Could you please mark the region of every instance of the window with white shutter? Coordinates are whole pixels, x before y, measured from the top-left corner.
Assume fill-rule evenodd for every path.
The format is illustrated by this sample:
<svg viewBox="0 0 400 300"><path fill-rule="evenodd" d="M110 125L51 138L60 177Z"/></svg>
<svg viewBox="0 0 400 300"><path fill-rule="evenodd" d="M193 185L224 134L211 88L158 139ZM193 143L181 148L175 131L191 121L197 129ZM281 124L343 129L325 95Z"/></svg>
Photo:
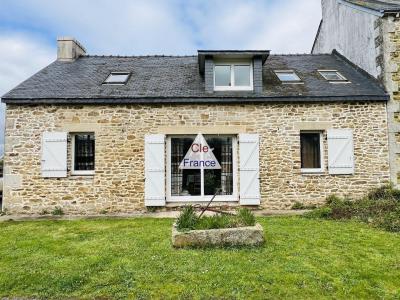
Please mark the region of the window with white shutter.
<svg viewBox="0 0 400 300"><path fill-rule="evenodd" d="M330 129L327 131L328 147L328 163L329 173L334 175L345 174L354 174L354 155L353 134L351 129Z"/></svg>
<svg viewBox="0 0 400 300"><path fill-rule="evenodd" d="M41 167L42 177L67 177L67 132L44 132L42 136L42 152Z"/></svg>
<svg viewBox="0 0 400 300"><path fill-rule="evenodd" d="M260 205L260 193L259 170L259 134L239 134L239 148L240 170L240 205Z"/></svg>
<svg viewBox="0 0 400 300"><path fill-rule="evenodd" d="M165 140L165 136L162 134L156 134L154 135L146 135L145 138L145 206L165 206Z"/></svg>

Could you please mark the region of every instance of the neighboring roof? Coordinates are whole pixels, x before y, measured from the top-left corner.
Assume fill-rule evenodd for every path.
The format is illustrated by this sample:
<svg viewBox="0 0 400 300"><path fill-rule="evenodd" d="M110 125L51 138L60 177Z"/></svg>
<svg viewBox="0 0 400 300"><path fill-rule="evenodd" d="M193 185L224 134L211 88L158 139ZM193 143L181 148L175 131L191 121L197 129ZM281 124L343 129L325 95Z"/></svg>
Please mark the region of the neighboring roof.
<svg viewBox="0 0 400 300"><path fill-rule="evenodd" d="M333 53L318 55L271 55L263 66L263 92L258 94L244 91L206 93L204 78L199 74L198 56L84 56L72 62L55 61L51 64L3 96L2 101L8 103L32 104L43 103L155 103L220 102L273 101L335 101L380 100L385 101L389 99L381 85L373 78L337 54ZM276 69L290 69L296 71L305 84L292 85L282 84L272 71ZM317 71L319 69L334 69L340 71L352 84L333 84L326 81ZM131 75L126 85L101 85L109 74L117 71L129 71Z"/></svg>
<svg viewBox="0 0 400 300"><path fill-rule="evenodd" d="M399 12L400 10L400 1L398 0L344 0L342 1L346 2L362 7L376 11L383 13Z"/></svg>

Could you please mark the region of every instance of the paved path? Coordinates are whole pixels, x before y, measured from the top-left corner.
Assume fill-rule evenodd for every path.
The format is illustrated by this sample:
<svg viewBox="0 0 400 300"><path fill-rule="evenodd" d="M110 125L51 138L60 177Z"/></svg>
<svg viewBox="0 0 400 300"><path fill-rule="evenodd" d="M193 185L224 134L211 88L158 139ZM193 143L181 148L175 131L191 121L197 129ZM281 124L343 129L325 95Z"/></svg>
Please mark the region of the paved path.
<svg viewBox="0 0 400 300"><path fill-rule="evenodd" d="M87 215L66 215L62 216L42 215L8 215L0 216L0 222L13 220L14 221L39 220L73 220L86 219L109 218L137 218L141 217L158 218L175 218L179 215L179 211L163 211L161 212L141 212L126 214L109 214ZM283 216L300 215L304 214L308 210L257 210L253 212L257 216ZM207 212L208 215L213 213Z"/></svg>

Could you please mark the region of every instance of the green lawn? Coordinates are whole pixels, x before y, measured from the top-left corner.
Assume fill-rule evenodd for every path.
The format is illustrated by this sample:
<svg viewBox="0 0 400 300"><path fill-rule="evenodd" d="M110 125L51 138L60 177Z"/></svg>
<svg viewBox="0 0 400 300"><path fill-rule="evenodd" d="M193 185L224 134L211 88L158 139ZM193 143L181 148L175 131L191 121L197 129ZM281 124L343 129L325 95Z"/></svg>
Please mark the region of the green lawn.
<svg viewBox="0 0 400 300"><path fill-rule="evenodd" d="M164 298L215 298L276 299L280 298L315 299L327 298L356 299L364 298L400 299L400 235L377 230L360 223L313 220L296 217L259 218L266 232L266 245L259 249L175 250L171 248L170 236L173 219L153 219L58 221L8 222L0 224L0 298L14 296L44 298Z"/></svg>

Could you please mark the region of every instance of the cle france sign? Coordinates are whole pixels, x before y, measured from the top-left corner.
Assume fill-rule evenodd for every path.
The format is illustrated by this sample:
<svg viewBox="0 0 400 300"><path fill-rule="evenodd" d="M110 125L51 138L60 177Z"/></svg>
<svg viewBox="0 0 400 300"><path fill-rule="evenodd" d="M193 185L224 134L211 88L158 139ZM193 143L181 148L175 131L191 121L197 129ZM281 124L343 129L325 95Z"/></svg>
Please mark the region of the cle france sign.
<svg viewBox="0 0 400 300"><path fill-rule="evenodd" d="M220 165L212 151L207 142L200 132L196 137L185 156L180 164L179 168L182 169L221 169Z"/></svg>

